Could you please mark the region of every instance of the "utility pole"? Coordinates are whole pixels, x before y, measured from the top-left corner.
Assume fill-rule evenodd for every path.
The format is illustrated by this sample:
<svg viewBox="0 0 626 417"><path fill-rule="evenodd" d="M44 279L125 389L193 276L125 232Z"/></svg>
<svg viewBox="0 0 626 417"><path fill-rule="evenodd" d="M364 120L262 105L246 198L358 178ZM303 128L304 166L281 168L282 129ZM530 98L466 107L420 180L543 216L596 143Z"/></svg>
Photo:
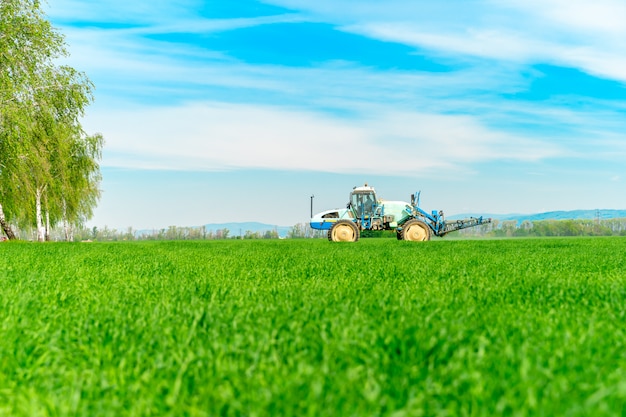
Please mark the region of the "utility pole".
<svg viewBox="0 0 626 417"><path fill-rule="evenodd" d="M313 203L314 195L311 195L310 213L310 216L312 219L313 215Z"/></svg>

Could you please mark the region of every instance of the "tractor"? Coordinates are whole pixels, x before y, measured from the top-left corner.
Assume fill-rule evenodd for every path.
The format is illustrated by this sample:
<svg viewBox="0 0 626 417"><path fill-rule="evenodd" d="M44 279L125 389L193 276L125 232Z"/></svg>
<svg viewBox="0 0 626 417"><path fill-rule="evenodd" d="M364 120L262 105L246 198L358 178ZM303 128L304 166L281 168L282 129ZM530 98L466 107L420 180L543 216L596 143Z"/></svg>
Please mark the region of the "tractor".
<svg viewBox="0 0 626 417"><path fill-rule="evenodd" d="M451 232L490 223L491 218L472 217L461 220L445 221L443 211L433 211L429 213L419 208L420 193L412 194L410 203L399 201L388 201L377 198L374 188L366 184L360 187L354 187L350 194L348 203L345 209L338 209L328 210L311 216L310 225L313 229L328 231L328 240L335 242L355 242L359 240L361 230L396 230L397 240L416 241L429 241L433 235L442 237Z"/></svg>

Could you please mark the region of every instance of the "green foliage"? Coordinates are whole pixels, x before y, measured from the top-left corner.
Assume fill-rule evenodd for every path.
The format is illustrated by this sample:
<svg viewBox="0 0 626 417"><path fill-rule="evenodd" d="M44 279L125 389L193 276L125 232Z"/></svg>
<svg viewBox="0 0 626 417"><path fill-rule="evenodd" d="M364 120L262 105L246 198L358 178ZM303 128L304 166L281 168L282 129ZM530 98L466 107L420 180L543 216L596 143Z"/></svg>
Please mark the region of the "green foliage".
<svg viewBox="0 0 626 417"><path fill-rule="evenodd" d="M505 240L406 242L389 239L368 239L355 244L334 244L321 240L254 240L195 242L155 242L55 244L4 243L0 249L4 262L0 266L0 416L114 415L119 416L229 416L365 416L622 415L626 410L626 333L623 325L626 313L626 239L613 237Z"/></svg>
<svg viewBox="0 0 626 417"><path fill-rule="evenodd" d="M328 231L322 230L318 230L311 228L308 223L297 223L291 227L286 236L291 239L312 238L326 238Z"/></svg>
<svg viewBox="0 0 626 417"><path fill-rule="evenodd" d="M87 106L91 103L93 86L84 74L70 67L58 64L58 59L67 55L64 39L45 18L38 1L24 0L1 0L0 5L0 203L7 220L20 225L36 225L41 230L44 211L53 224L62 220L77 224L85 218L89 218L99 194L98 186L100 178L98 162L102 146L101 135L88 136L83 132L80 120ZM6 223L1 225L8 234Z"/></svg>

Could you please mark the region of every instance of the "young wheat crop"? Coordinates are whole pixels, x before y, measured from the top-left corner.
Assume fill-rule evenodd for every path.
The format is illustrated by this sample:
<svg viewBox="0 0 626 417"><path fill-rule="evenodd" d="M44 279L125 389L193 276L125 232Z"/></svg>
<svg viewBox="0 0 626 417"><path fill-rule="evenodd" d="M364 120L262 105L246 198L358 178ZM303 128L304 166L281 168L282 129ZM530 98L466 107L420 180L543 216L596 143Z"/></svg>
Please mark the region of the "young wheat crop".
<svg viewBox="0 0 626 417"><path fill-rule="evenodd" d="M4 261L0 267L0 415L13 416L215 416L309 416L619 415L626 411L626 333L624 329L626 306L626 240L622 238L542 239L453 241L440 240L418 244L390 239L365 239L357 244L334 244L321 240L103 243L75 244L1 244L0 249Z"/></svg>

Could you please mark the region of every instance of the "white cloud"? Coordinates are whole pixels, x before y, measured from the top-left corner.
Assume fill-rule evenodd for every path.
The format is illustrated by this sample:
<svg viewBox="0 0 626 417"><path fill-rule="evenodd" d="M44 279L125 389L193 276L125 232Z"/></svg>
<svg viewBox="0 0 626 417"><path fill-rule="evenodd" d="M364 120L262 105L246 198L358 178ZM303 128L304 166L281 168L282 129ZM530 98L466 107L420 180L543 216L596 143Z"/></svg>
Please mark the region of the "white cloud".
<svg viewBox="0 0 626 417"><path fill-rule="evenodd" d="M437 55L460 58L476 57L498 61L524 62L529 64L546 63L577 68L591 74L626 82L626 24L626 4L621 0L600 0L591 2L584 0L546 0L470 1L416 2L408 0L392 0L385 2L353 1L338 7L336 1L322 0L311 2L300 0L274 0L270 3L301 10L313 18L333 22L344 30L377 39L404 44L427 50Z"/></svg>
<svg viewBox="0 0 626 417"><path fill-rule="evenodd" d="M594 0L593 2L582 0L510 0L507 4L525 13L531 18L545 21L545 25L549 27L557 26L562 31L574 33L582 33L595 37L604 36L615 39L619 36L626 36L626 4L621 0ZM492 4L497 5L502 3L495 2Z"/></svg>
<svg viewBox="0 0 626 417"><path fill-rule="evenodd" d="M103 165L131 168L173 169L180 170L218 170L242 168L254 168L351 173L366 171L381 174L418 174L436 168L458 171L467 170L466 164L472 162L507 159L528 161L557 156L562 152L558 147L487 129L479 121L467 116L448 116L413 112L381 114L358 121L349 122L325 115L267 106L227 105L220 103L207 103L172 108L111 112L87 119L86 126L95 131L106 130L107 149L111 156L106 156ZM140 135L134 126L141 126Z"/></svg>
<svg viewBox="0 0 626 417"><path fill-rule="evenodd" d="M518 62L525 62L534 57L539 53L547 56L555 49L552 45L537 39L525 39L516 33L499 29L477 29L469 28L461 33L450 33L428 32L422 31L419 26L393 22L388 22L346 26L342 28L344 30L382 40L401 43L420 48L426 49L442 55L458 54L491 59Z"/></svg>
<svg viewBox="0 0 626 417"><path fill-rule="evenodd" d="M132 23L136 25L144 25L171 19L176 19L193 16L198 7L199 0L178 0L174 2L169 0L134 1L120 0L110 0L94 2L87 2L79 0L49 0L46 9L48 15L55 20L67 20L83 22L103 22L108 24L123 23Z"/></svg>

